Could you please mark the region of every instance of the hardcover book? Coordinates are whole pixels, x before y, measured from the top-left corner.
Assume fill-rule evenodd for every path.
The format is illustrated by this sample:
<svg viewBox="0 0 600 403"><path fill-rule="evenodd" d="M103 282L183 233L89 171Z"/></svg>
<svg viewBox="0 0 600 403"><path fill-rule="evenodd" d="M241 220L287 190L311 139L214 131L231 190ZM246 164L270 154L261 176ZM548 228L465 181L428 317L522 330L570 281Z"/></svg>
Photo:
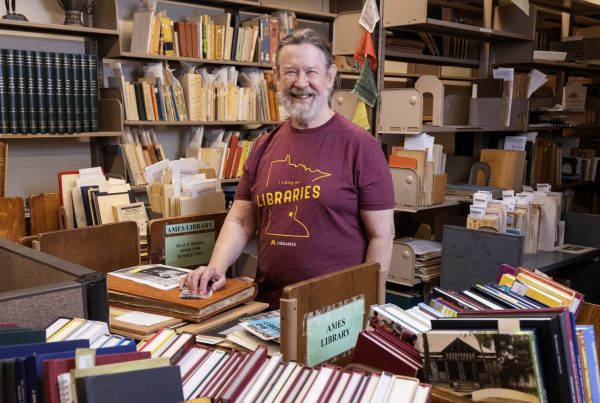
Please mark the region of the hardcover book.
<svg viewBox="0 0 600 403"><path fill-rule="evenodd" d="M143 310L178 317L196 322L200 321L249 300L253 299L256 293L256 284L236 278L228 279L225 287L213 293L212 297L205 299L184 299L180 297L180 292L177 288L165 291L143 284L113 276L108 276L109 299L111 303L121 307Z"/></svg>

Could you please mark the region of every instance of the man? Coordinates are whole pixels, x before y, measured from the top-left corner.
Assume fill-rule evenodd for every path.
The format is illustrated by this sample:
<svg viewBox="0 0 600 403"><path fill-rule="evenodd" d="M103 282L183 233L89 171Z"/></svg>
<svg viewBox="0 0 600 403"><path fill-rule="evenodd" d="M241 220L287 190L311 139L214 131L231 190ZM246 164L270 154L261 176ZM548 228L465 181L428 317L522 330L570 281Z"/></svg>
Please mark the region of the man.
<svg viewBox="0 0 600 403"><path fill-rule="evenodd" d="M225 286L225 271L241 254L251 237L258 231L258 269L256 279L259 288L257 300L268 302L272 308L278 307L281 291L287 285L365 262L379 262L383 269L389 269L394 233L393 215L394 199L390 172L380 146L373 136L332 111L328 104L333 91L337 72L329 45L320 35L311 30L303 29L287 35L278 46L274 71L279 100L291 117L268 135L260 138L254 146L237 189L235 200L222 228L208 266L198 268L181 281L181 287L186 283L192 293L205 293L210 279L213 291Z"/></svg>

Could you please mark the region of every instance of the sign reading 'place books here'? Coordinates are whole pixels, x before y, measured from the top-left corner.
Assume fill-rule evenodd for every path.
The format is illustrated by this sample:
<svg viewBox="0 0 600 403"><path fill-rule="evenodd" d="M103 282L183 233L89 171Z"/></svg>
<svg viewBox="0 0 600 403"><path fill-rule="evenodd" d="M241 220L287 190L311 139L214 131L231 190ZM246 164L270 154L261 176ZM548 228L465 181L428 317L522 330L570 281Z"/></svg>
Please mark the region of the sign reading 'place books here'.
<svg viewBox="0 0 600 403"><path fill-rule="evenodd" d="M165 264L181 267L187 267L205 264L209 262L216 239L215 224L215 220L209 220L167 225L165 227Z"/></svg>
<svg viewBox="0 0 600 403"><path fill-rule="evenodd" d="M306 324L307 342L307 365L311 367L320 363L347 352L355 346L359 333L362 329L363 320L365 309L365 301L363 296L359 296L343 303L339 306L333 309L308 315Z"/></svg>

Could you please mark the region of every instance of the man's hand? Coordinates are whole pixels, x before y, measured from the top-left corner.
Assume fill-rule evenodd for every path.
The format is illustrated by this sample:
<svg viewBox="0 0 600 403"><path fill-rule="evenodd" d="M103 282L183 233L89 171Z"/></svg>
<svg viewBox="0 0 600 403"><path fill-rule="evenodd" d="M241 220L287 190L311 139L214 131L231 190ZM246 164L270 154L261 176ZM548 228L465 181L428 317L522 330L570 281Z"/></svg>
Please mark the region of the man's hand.
<svg viewBox="0 0 600 403"><path fill-rule="evenodd" d="M222 273L217 269L213 267L201 266L189 273L180 281L179 288L181 290L186 286L191 294L205 295L209 293L208 286L210 281L212 283L211 290L216 291L224 287L226 283L226 278L224 273Z"/></svg>

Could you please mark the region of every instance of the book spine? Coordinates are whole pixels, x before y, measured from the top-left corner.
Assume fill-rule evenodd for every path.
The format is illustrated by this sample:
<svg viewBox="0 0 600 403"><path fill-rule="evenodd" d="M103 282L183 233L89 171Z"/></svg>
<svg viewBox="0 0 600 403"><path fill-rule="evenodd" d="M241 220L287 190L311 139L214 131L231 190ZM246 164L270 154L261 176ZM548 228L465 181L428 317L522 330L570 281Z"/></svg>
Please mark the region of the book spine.
<svg viewBox="0 0 600 403"><path fill-rule="evenodd" d="M18 133L17 95L17 91L15 65L15 57L16 51L8 48L5 52L6 78L6 93L9 133Z"/></svg>
<svg viewBox="0 0 600 403"><path fill-rule="evenodd" d="M9 132L8 112L7 105L7 98L6 93L7 87L5 72L5 51L0 49L0 133L5 134Z"/></svg>
<svg viewBox="0 0 600 403"><path fill-rule="evenodd" d="M72 74L72 88L73 94L72 99L73 105L74 127L74 132L79 133L83 131L82 117L82 95L81 84L83 73L81 70L80 55L76 54L67 55L70 62L70 66Z"/></svg>
<svg viewBox="0 0 600 403"><path fill-rule="evenodd" d="M35 96L37 104L37 109L35 112L37 116L37 120L39 127L39 133L48 133L47 111L45 81L44 73L45 69L45 59L43 52L35 51L34 54Z"/></svg>
<svg viewBox="0 0 600 403"><path fill-rule="evenodd" d="M17 50L15 52L15 74L17 90L17 107L18 133L25 134L29 133L27 99L26 80L25 59L25 51Z"/></svg>
<svg viewBox="0 0 600 403"><path fill-rule="evenodd" d="M88 65L89 59L86 55L82 55L78 55L79 68L81 73L81 87L80 100L81 98L82 130L84 132L91 132L91 114L90 105L91 101L90 96L90 79L89 70L90 66Z"/></svg>
<svg viewBox="0 0 600 403"><path fill-rule="evenodd" d="M64 82L64 96L65 118L65 129L66 133L74 133L75 129L74 121L75 117L74 110L74 90L73 86L74 82L74 73L71 62L71 54L61 53L61 69L63 70Z"/></svg>
<svg viewBox="0 0 600 403"><path fill-rule="evenodd" d="M36 93L36 79L34 65L34 51L24 51L24 55L26 76L25 86L27 99L27 119L30 133L40 133L39 125L38 123Z"/></svg>
<svg viewBox="0 0 600 403"><path fill-rule="evenodd" d="M65 93L64 87L65 83L64 71L62 68L62 57L60 53L52 53L53 66L54 90L55 119L56 129L56 133L64 134L66 129Z"/></svg>
<svg viewBox="0 0 600 403"><path fill-rule="evenodd" d="M142 84L140 83L133 83L135 89L136 101L137 109L138 107L139 119L142 121L146 121L147 119L145 104L143 91Z"/></svg>
<svg viewBox="0 0 600 403"><path fill-rule="evenodd" d="M97 60L94 55L87 55L88 77L88 82L90 105L90 128L92 132L96 132L99 130L98 111L98 99L99 95L98 84L98 71Z"/></svg>

